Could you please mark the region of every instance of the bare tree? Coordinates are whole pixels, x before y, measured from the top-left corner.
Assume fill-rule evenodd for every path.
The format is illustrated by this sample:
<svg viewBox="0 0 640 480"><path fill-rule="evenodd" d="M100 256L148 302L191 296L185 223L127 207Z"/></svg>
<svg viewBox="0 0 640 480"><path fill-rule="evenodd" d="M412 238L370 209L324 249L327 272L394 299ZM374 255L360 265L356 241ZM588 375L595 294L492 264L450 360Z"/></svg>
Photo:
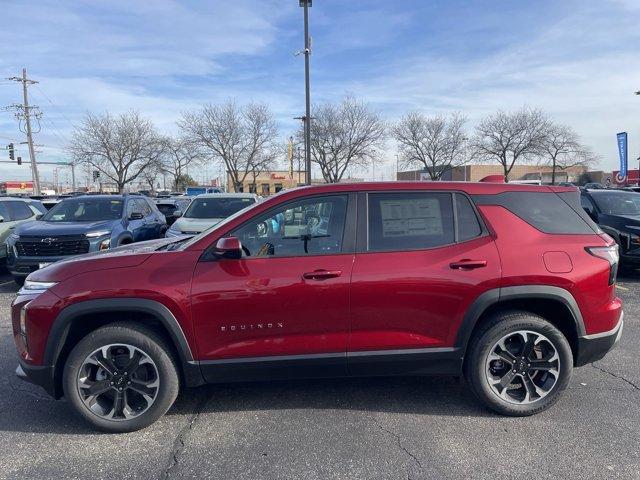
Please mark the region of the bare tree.
<svg viewBox="0 0 640 480"><path fill-rule="evenodd" d="M540 154L542 145L548 125L548 121L542 111L525 107L515 112L509 112L499 111L483 119L476 128L475 136L472 142L473 155L477 159L485 161L496 161L502 166L506 182L510 173L516 163L527 161Z"/></svg>
<svg viewBox="0 0 640 480"><path fill-rule="evenodd" d="M203 161L203 156L196 144L185 137L165 137L163 140L165 144L165 154L163 157L161 167L161 173L169 174L173 179L173 187L176 191L180 191L186 188L184 174L189 166L200 165Z"/></svg>
<svg viewBox="0 0 640 480"><path fill-rule="evenodd" d="M548 128L541 144L541 151L545 163L552 168L552 184L555 184L557 171L567 169L578 165L589 166L597 161L597 156L592 152L590 148L582 144L579 137L575 131L569 126L552 124Z"/></svg>
<svg viewBox="0 0 640 480"><path fill-rule="evenodd" d="M201 147L214 158L224 162L226 170L231 179L233 188L236 192L254 167L269 156L276 147L276 138L278 134L276 123L267 106L253 103L239 108L234 100L221 105L206 105L201 111L185 113L179 125L188 138Z"/></svg>
<svg viewBox="0 0 640 480"><path fill-rule="evenodd" d="M462 165L467 162L467 153L468 139L463 128L467 118L455 112L448 118L442 115L430 117L418 112L412 112L407 114L396 124L392 128L392 134L398 143L400 159L405 167L418 165L427 170L432 180L439 180L442 174L453 167Z"/></svg>
<svg viewBox="0 0 640 480"><path fill-rule="evenodd" d="M137 112L130 112L116 116L107 113L99 115L87 114L80 125L76 127L73 133L69 147L70 152L75 162L88 164L115 183L122 194L126 185L136 180L145 170L158 161L163 152L163 145L151 121L141 118Z"/></svg>
<svg viewBox="0 0 640 480"><path fill-rule="evenodd" d="M326 103L315 107L311 129L311 148L312 162L318 164L324 179L327 183L336 183L341 180L349 166L366 166L377 159L378 153L383 144L386 133L386 128L385 124L378 114L372 111L367 104L356 100L351 97L346 97L338 104Z"/></svg>

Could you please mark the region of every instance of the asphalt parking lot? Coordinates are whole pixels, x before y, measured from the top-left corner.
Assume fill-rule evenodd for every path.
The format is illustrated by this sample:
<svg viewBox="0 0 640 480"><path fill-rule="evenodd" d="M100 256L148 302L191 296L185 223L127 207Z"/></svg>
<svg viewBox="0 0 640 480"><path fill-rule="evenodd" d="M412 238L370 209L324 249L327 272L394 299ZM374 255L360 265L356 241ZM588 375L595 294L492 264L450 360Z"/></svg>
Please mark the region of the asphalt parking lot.
<svg viewBox="0 0 640 480"><path fill-rule="evenodd" d="M119 435L96 433L74 416L64 401L54 401L38 388L15 378L16 355L11 336L9 306L17 289L2 269L0 277L0 478L110 478L320 479L525 478L640 478L640 363L637 356L640 339L640 272L619 279L619 294L625 302L625 331L620 345L602 361L576 370L564 398L551 410L531 418L503 418L488 412L477 404L462 383L450 378L394 378L218 385L183 392L169 414L144 431Z"/></svg>

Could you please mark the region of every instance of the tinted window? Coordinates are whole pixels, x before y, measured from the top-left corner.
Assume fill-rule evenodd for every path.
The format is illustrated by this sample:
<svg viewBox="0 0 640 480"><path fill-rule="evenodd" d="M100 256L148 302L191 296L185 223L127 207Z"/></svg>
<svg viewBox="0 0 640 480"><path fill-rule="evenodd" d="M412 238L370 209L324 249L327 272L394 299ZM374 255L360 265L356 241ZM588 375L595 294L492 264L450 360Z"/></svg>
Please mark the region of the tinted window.
<svg viewBox="0 0 640 480"><path fill-rule="evenodd" d="M482 234L482 229L475 212L468 198L461 194L455 194L456 202L457 223L458 229L458 241L462 242L476 237Z"/></svg>
<svg viewBox="0 0 640 480"><path fill-rule="evenodd" d="M428 248L454 243L454 229L452 197L449 193L420 193L369 194L368 233L368 251L392 251Z"/></svg>
<svg viewBox="0 0 640 480"><path fill-rule="evenodd" d="M11 221L11 218L7 206L6 206L8 202L4 202L0 201L0 216L2 216L3 217L5 222Z"/></svg>
<svg viewBox="0 0 640 480"><path fill-rule="evenodd" d="M586 209L591 212L595 210L595 209L590 199L585 195L581 195L580 198L581 208Z"/></svg>
<svg viewBox="0 0 640 480"><path fill-rule="evenodd" d="M165 215L166 216L172 215L175 210L177 209L175 205L171 204L158 204L157 207L161 213Z"/></svg>
<svg viewBox="0 0 640 480"><path fill-rule="evenodd" d="M297 256L327 254L336 254L341 252L347 205L347 195L340 195L320 198L309 199L288 204L267 214L256 217L235 231L230 234L238 237L249 256Z"/></svg>
<svg viewBox="0 0 640 480"><path fill-rule="evenodd" d="M32 217L34 214L32 210L28 206L25 202L19 201L10 201L12 202L7 202L7 204L12 220L23 220Z"/></svg>
<svg viewBox="0 0 640 480"><path fill-rule="evenodd" d="M122 215L123 207L123 201L119 199L93 198L76 198L64 200L54 206L43 216L42 220L53 222L87 222L120 219Z"/></svg>
<svg viewBox="0 0 640 480"><path fill-rule="evenodd" d="M580 214L558 195L553 193L533 192L507 192L495 195L477 195L473 197L476 204L483 205L493 205L502 206L523 220L542 232L552 234L593 234L594 230L588 222L582 218ZM573 197L577 197L577 193L570 192Z"/></svg>
<svg viewBox="0 0 640 480"><path fill-rule="evenodd" d="M640 215L640 197L637 193L625 192L604 191L591 192L592 197L601 212L608 215L619 215L623 216L627 215L636 216Z"/></svg>
<svg viewBox="0 0 640 480"><path fill-rule="evenodd" d="M223 197L213 197L209 198L195 198L185 212L184 217L189 218L205 219L212 218L225 218L237 212L242 209L251 205L255 202L253 198Z"/></svg>

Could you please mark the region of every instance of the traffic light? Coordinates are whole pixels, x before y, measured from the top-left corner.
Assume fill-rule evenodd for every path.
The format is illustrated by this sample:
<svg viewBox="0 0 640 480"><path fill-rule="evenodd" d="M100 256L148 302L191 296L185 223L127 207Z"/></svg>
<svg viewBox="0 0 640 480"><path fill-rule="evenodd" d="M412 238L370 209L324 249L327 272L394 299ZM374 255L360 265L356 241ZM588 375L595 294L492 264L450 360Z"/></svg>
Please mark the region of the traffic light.
<svg viewBox="0 0 640 480"><path fill-rule="evenodd" d="M100 172L98 170L94 170L93 173L93 181L99 180L98 179L100 176Z"/></svg>
<svg viewBox="0 0 640 480"><path fill-rule="evenodd" d="M19 155L17 158L17 165L22 165L22 159Z"/></svg>
<svg viewBox="0 0 640 480"><path fill-rule="evenodd" d="M9 152L9 157L11 161L15 160L15 155L14 144L12 143L10 143L7 148L8 148Z"/></svg>

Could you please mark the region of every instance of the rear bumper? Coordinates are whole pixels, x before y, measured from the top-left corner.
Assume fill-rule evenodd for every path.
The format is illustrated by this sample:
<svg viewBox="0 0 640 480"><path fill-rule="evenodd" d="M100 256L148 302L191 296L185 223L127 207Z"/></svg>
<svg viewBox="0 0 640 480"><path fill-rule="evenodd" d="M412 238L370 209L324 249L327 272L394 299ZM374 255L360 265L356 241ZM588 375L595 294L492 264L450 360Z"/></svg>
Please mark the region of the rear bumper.
<svg viewBox="0 0 640 480"><path fill-rule="evenodd" d="M61 392L58 392L55 385L54 370L53 366L36 366L30 365L19 359L19 364L16 369L15 373L18 378L41 387L50 395L55 398L61 398Z"/></svg>
<svg viewBox="0 0 640 480"><path fill-rule="evenodd" d="M618 322L612 330L596 334L582 336L578 338L578 349L576 357L575 366L578 367L594 362L603 358L618 342L622 334L624 322L624 312L621 312Z"/></svg>

